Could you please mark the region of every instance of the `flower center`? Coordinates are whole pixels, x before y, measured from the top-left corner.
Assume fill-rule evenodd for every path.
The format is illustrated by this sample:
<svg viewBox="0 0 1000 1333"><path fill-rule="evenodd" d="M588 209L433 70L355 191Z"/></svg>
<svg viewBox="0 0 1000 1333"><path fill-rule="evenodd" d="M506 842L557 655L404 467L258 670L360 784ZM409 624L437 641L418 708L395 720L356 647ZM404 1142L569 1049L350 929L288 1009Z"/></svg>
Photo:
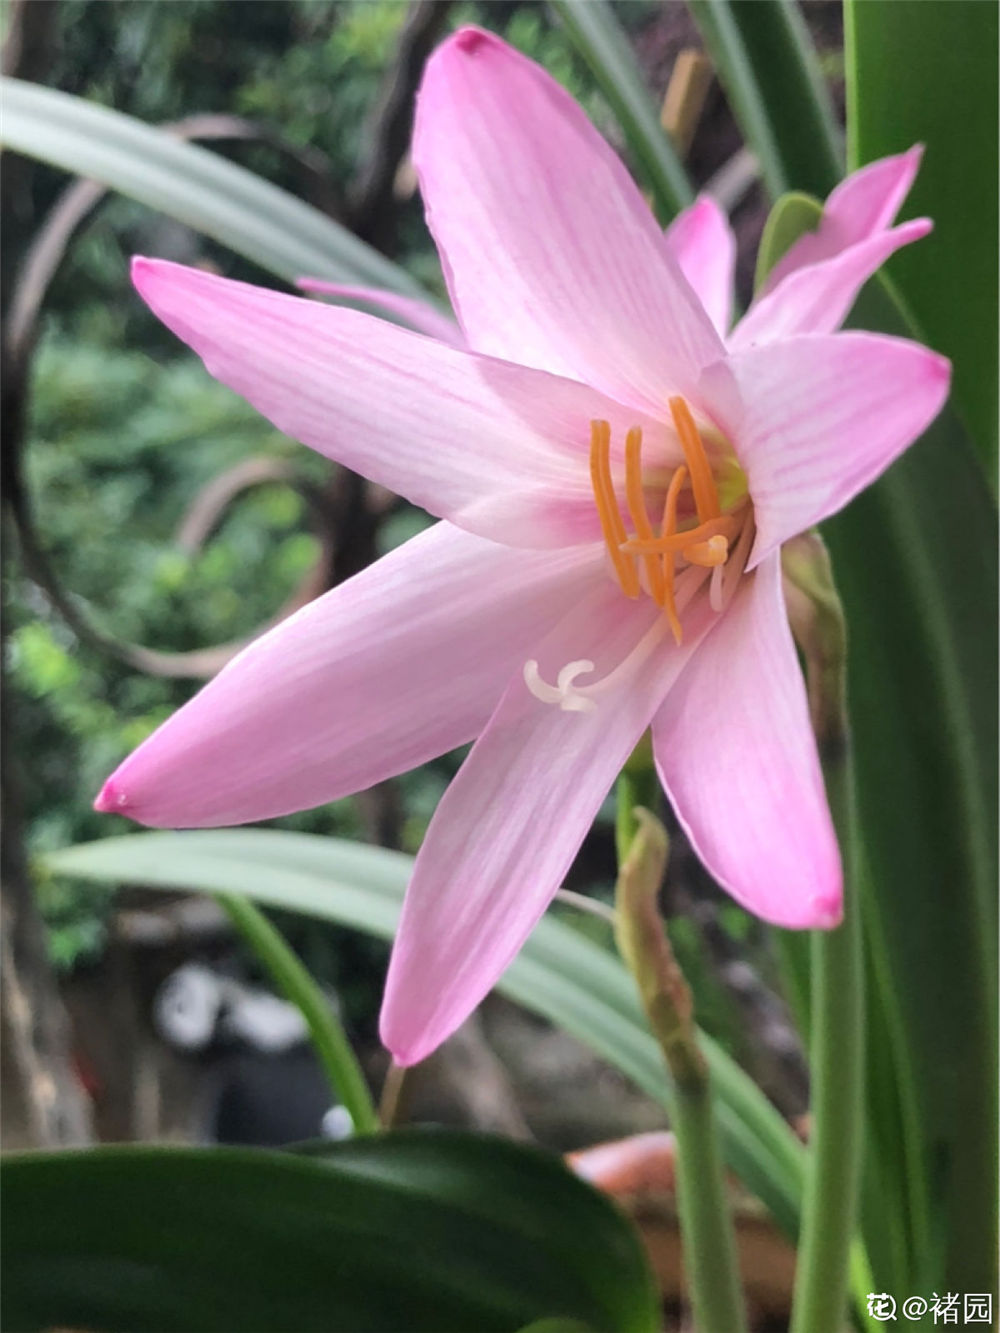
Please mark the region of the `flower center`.
<svg viewBox="0 0 1000 1333"><path fill-rule="evenodd" d="M627 657L599 681L577 685L578 678L595 672L595 663L587 658L570 661L559 672L554 685L542 679L537 659L524 663L524 681L535 698L566 711L593 712L600 697L614 688L657 648L669 629L678 645L683 641L681 615L707 581L710 607L718 613L727 605L745 568L754 534L753 509L742 470L729 450L713 464L685 399L676 396L668 403L685 461L670 472L642 469L642 431L637 426L628 431L625 442L624 499L633 534L629 535L616 491L611 467L609 422L591 421L590 474L602 532L614 575L626 596L635 600L645 591L663 611ZM661 516L656 531L649 515L649 502Z"/></svg>
<svg viewBox="0 0 1000 1333"><path fill-rule="evenodd" d="M677 644L683 639L676 579L691 565L711 571L710 600L717 611L728 601L725 570L740 565L730 582L731 586L746 562L753 528L752 512L743 475L735 461L725 460L720 468L723 494L730 503L723 509L717 477L689 407L682 397L670 398L669 407L686 462L675 469L663 492L663 477L644 477L641 462L642 431L634 426L625 437L624 499L634 535L627 531L615 489L610 460L610 425L602 420L591 421L590 474L601 527L614 574L626 596L637 599L644 590L663 609ZM661 497L661 516L657 533L649 516L648 500Z"/></svg>

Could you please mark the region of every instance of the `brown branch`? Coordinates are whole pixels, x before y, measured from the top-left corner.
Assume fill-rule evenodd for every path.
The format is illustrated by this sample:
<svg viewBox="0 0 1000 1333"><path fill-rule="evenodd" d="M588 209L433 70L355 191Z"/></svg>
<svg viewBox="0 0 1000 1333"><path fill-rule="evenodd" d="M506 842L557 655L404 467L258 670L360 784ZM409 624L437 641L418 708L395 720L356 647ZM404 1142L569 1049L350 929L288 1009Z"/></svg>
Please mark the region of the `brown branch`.
<svg viewBox="0 0 1000 1333"><path fill-rule="evenodd" d="M4 42L0 65L5 76L35 81L43 77L50 65L55 45L57 5L58 0L13 0L9 7L7 36Z"/></svg>
<svg viewBox="0 0 1000 1333"><path fill-rule="evenodd" d="M166 652L119 640L94 625L79 603L62 586L52 567L47 554L38 543L34 523L22 521L17 530L21 562L25 573L45 595L50 604L79 639L94 649L146 674L162 678L203 679L211 677L250 642L322 593L329 585L327 573L331 558L331 541L325 525L320 526L322 549L317 560L273 617L245 637L208 648L177 652ZM253 481L244 479L240 491L251 485L285 479L260 467L260 475ZM193 522L190 510L187 516L189 550L197 549L199 542L189 542L195 525L203 520L197 514ZM316 494L304 482L298 485L313 498ZM247 462L254 464L276 461L254 459ZM315 513L319 502L314 499Z"/></svg>
<svg viewBox="0 0 1000 1333"><path fill-rule="evenodd" d="M666 91L661 110L661 125L673 141L678 155L682 158L687 156L697 128L714 75L711 63L702 51L692 48L684 48L678 54Z"/></svg>
<svg viewBox="0 0 1000 1333"><path fill-rule="evenodd" d="M302 478L286 460L264 456L256 456L241 461L209 481L196 496L175 531L174 541L184 552L193 553L201 549L220 522L231 503L246 490L265 484L283 483L298 491L307 501L316 516L325 517L322 498L316 489Z"/></svg>
<svg viewBox="0 0 1000 1333"><path fill-rule="evenodd" d="M44 297L74 233L108 193L108 188L98 181L76 180L66 187L50 211L27 251L11 301L5 329L6 352L16 369L30 354ZM325 180L330 161L318 150L299 147L288 142L267 127L237 116L221 114L201 114L164 124L160 128L165 132L184 140L239 140L265 142L299 163L303 170L318 182Z"/></svg>
<svg viewBox="0 0 1000 1333"><path fill-rule="evenodd" d="M90 1109L73 1068L69 1023L49 956L46 932L32 891L25 849L23 815L15 759L9 744L0 748L0 801L4 834L0 847L0 880L3 890L2 923L2 999L4 1091L14 1093L5 1109L8 1135L17 1118L22 1119L24 1135L33 1146L49 1147L90 1142L91 1136ZM0 680L0 704L5 728L11 699ZM6 661L6 651L1 652L0 672Z"/></svg>
<svg viewBox="0 0 1000 1333"><path fill-rule="evenodd" d="M394 60L386 74L376 103L363 131L362 141L368 146L362 164L348 193L351 229L383 251L390 247L394 237L393 213L394 183L401 163L409 147L415 93L427 58L441 36L449 16L452 0L412 0L400 33Z"/></svg>
<svg viewBox="0 0 1000 1333"><path fill-rule="evenodd" d="M98 181L78 180L68 186L50 212L28 250L11 301L3 337L3 492L11 515L25 572L46 595L51 605L81 641L139 671L159 677L200 679L210 677L258 634L273 626L326 589L325 571L330 562L329 541L325 539L322 557L271 620L249 637L201 650L173 654L119 641L93 624L78 602L61 585L38 533L20 462L30 362L37 337L39 317L47 291L74 234L108 192ZM240 139L268 141L300 161L304 167L321 178L326 159L320 154L290 146L265 128L238 117L223 115L196 115L161 127L182 139ZM299 487L316 510L319 506L315 492L302 481ZM278 476L263 476L260 480L275 480Z"/></svg>

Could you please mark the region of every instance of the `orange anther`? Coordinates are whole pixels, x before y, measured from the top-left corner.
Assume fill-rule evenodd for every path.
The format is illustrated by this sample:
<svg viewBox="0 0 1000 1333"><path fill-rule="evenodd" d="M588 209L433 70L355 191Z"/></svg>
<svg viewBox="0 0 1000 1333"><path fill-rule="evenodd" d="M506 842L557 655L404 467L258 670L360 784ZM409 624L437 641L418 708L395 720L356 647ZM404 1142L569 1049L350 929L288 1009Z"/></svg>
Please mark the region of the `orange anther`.
<svg viewBox="0 0 1000 1333"><path fill-rule="evenodd" d="M712 470L702 440L691 412L685 400L678 396L669 399L669 406L690 474L698 517L702 523L719 516L720 510L718 494Z"/></svg>
<svg viewBox="0 0 1000 1333"><path fill-rule="evenodd" d="M707 540L699 542L683 549L683 557L690 563L709 568L724 564L728 557L729 549L729 543L727 537L720 535L715 535Z"/></svg>
<svg viewBox="0 0 1000 1333"><path fill-rule="evenodd" d="M641 462L642 431L638 428L631 428L626 435L625 470L626 497L629 513L638 538L642 540L655 540L655 535L647 513L642 483ZM643 556L650 592L657 604L663 605L664 583L660 560L655 553Z"/></svg>
<svg viewBox="0 0 1000 1333"><path fill-rule="evenodd" d="M592 420L591 427L590 472L594 495L603 536L620 585L627 596L634 599L640 594L640 584L634 561L622 551L627 535L614 489L610 465L610 425L606 421Z"/></svg>

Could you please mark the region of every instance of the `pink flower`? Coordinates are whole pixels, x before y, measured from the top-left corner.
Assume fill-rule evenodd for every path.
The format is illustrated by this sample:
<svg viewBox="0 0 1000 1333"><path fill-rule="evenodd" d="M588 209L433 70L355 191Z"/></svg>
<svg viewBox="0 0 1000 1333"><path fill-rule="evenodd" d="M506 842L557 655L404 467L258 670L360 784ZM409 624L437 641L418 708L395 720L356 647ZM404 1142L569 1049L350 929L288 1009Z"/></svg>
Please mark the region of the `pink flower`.
<svg viewBox="0 0 1000 1333"><path fill-rule="evenodd" d="M913 342L837 329L861 284L895 248L927 232L926 221L889 228L919 163L916 151L866 167L833 192L821 231L798 242L728 340L734 241L716 204L702 198L663 234L621 164L569 96L535 65L487 32L464 28L429 61L419 100L413 156L467 350L366 316L149 259L135 261L135 285L162 320L280 429L445 520L287 620L243 653L119 767L96 804L157 827L223 825L270 818L348 795L479 737L433 819L414 871L389 972L381 1031L400 1063L416 1062L455 1029L496 981L551 900L622 765L648 726L665 789L703 862L740 903L769 921L792 927L832 927L840 918L841 870L780 582L780 543L837 511L890 464L937 414L948 392L949 364Z"/></svg>

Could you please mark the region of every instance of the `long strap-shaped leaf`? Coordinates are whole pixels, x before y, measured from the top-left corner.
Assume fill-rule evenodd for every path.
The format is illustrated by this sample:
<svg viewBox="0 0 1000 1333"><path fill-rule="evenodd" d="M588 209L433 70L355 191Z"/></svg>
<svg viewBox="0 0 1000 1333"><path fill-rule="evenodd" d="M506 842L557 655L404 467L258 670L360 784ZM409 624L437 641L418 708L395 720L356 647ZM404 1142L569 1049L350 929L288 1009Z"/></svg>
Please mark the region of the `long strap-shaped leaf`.
<svg viewBox="0 0 1000 1333"><path fill-rule="evenodd" d="M304 275L372 285L416 296L426 295L417 283L404 271L321 212L232 162L116 111L55 90L14 79L0 80L3 108L2 143L5 148L31 156L78 175L90 177L213 238L288 282Z"/></svg>
<svg viewBox="0 0 1000 1333"><path fill-rule="evenodd" d="M666 221L692 201L693 191L684 168L670 140L661 127L654 105L647 94L628 41L610 5L604 0L550 0L550 5L588 65L623 129L630 148L642 168L662 221Z"/></svg>
<svg viewBox="0 0 1000 1333"><path fill-rule="evenodd" d="M151 832L96 841L50 854L44 864L55 873L104 882L130 882L151 887L243 895L264 903L350 926L386 939L392 938L413 861L400 853L318 836L279 831L242 829L177 833ZM659 1048L642 1017L633 982L615 956L557 919L545 918L499 984L498 990L564 1028L618 1068L669 1110L671 1091ZM748 1076L714 1043L703 1037L717 1095L725 1154L730 1167L769 1208L779 1224L791 1235L796 1232L804 1150L784 1121Z"/></svg>
<svg viewBox="0 0 1000 1333"><path fill-rule="evenodd" d="M763 180L772 199L794 188L825 196L840 178L841 166L833 111L802 16L792 0L687 0L747 142L757 158Z"/></svg>
<svg viewBox="0 0 1000 1333"><path fill-rule="evenodd" d="M960 1290L985 1290L995 1257L994 1147L996 1087L995 838L996 635L995 522L984 481L955 417L947 412L885 478L826 528L851 628L851 707L856 730L856 763L865 843L872 872L867 917L881 1004L904 1047L902 1066L919 1101L919 1131L932 1225L949 1252L939 1268L931 1253L914 1253L913 1261L922 1274ZM857 322L893 327L885 290L874 288ZM878 305L885 311L885 320L871 319Z"/></svg>
<svg viewBox="0 0 1000 1333"><path fill-rule="evenodd" d="M878 1284L984 1290L994 1262L995 1190L992 1170L995 1137L996 901L996 514L967 437L949 409L881 480L824 527L849 621L849 685L861 822L867 862L864 889L870 1007L869 1117L872 1153L870 1186L881 1180L891 1216L882 1217L878 1189L867 1190L865 1230ZM912 337L915 333L889 285L881 277L867 286L851 315L852 325ZM820 217L816 201L790 199L765 238L762 276L793 236ZM887 1222L897 1234L890 1247Z"/></svg>
<svg viewBox="0 0 1000 1333"><path fill-rule="evenodd" d="M954 360L953 400L994 483L997 463L998 351L997 296L998 263L997 130L997 6L976 0L948 0L948 4L927 4L922 0L845 0L845 54L851 166L856 167L917 143L925 144L924 161L903 215L932 217L936 226L932 238L893 257L889 271L930 343Z"/></svg>

